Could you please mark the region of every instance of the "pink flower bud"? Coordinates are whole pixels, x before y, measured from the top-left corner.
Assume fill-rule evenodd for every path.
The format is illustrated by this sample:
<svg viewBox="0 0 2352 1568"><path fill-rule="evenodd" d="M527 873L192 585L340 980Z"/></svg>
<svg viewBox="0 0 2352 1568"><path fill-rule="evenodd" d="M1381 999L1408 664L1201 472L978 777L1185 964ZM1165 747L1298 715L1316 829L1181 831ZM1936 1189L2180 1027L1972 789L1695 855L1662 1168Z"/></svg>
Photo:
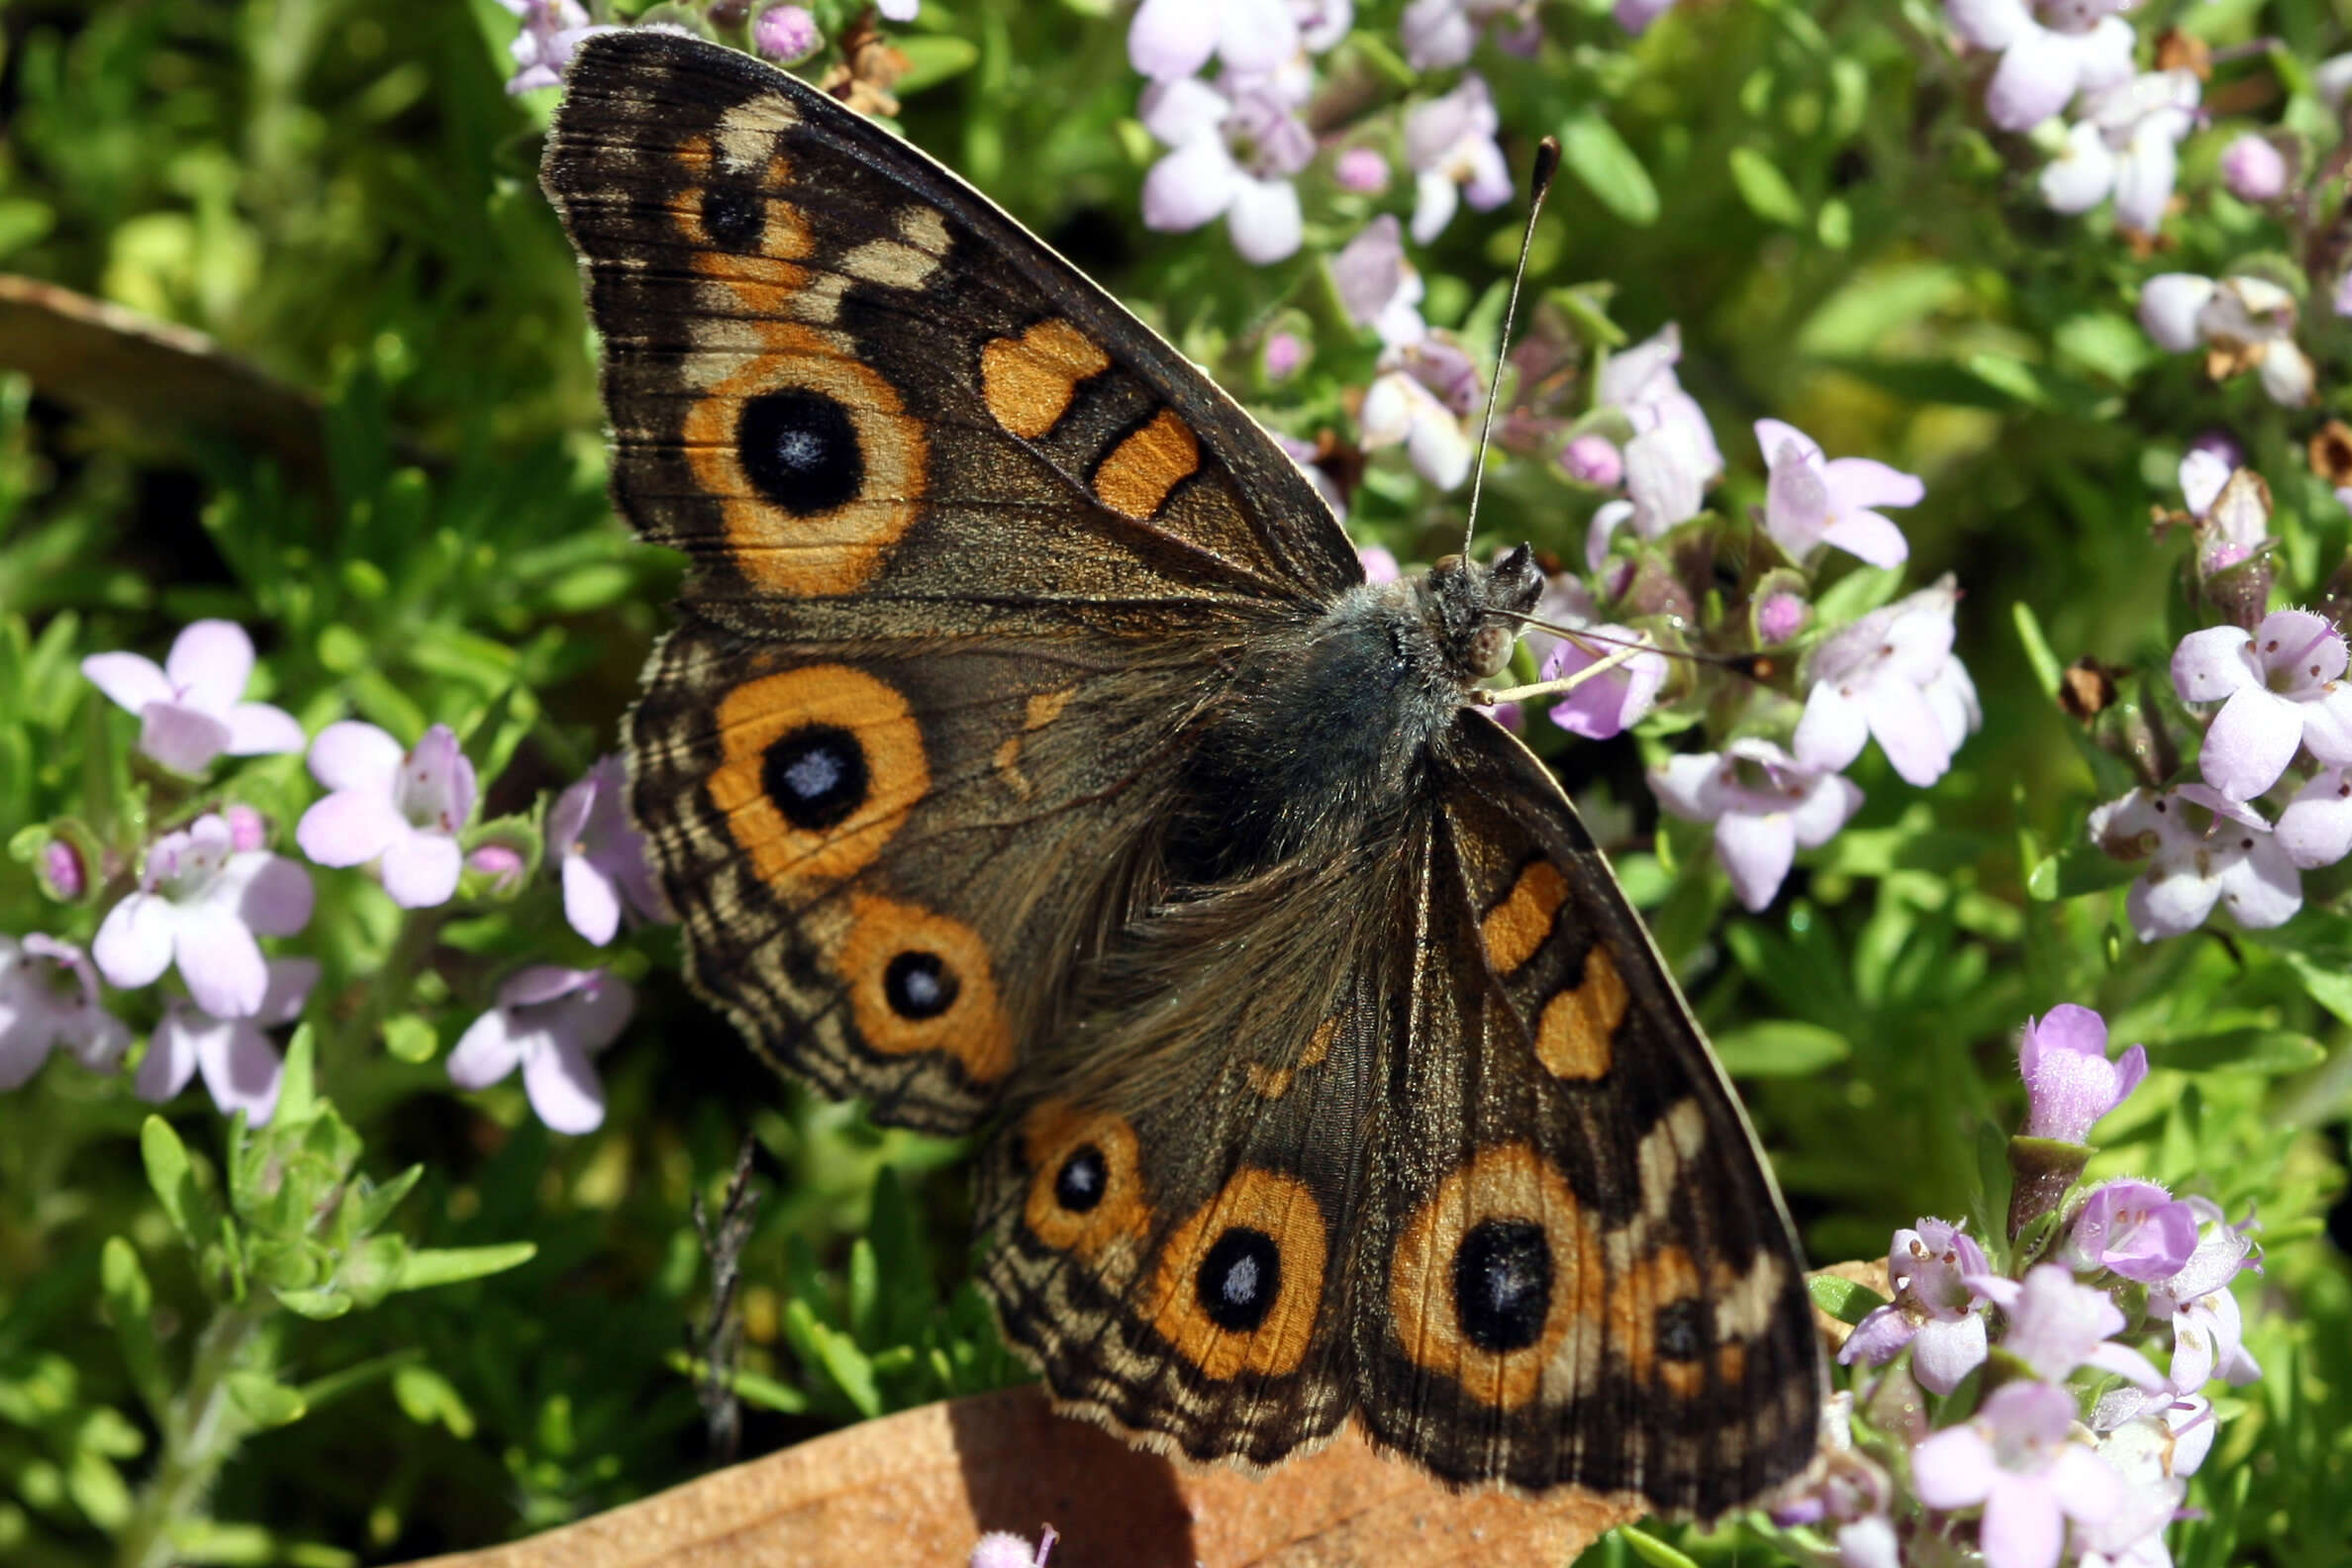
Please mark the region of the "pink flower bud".
<svg viewBox="0 0 2352 1568"><path fill-rule="evenodd" d="M1352 192L1370 194L1384 190L1389 183L1390 171L1387 160L1383 155L1369 147L1352 147L1340 153L1334 165L1334 176L1340 188Z"/></svg>
<svg viewBox="0 0 2352 1568"><path fill-rule="evenodd" d="M2245 201L2263 203L2275 200L2286 191L2289 172L2286 159L2274 143L2259 135L2247 132L2231 142L2221 156L2220 169L2224 184L2232 194Z"/></svg>
<svg viewBox="0 0 2352 1568"><path fill-rule="evenodd" d="M1265 342L1261 361L1267 380L1275 382L1286 380L1300 369L1307 357L1307 345L1297 334L1285 331L1278 331L1269 335Z"/></svg>
<svg viewBox="0 0 2352 1568"><path fill-rule="evenodd" d="M1768 644L1784 643L1795 637L1804 626L1809 614L1809 606L1798 595L1784 591L1769 594L1757 611L1757 630L1760 640Z"/></svg>
<svg viewBox="0 0 2352 1568"><path fill-rule="evenodd" d="M1605 489L1613 489L1622 480L1624 469L1622 456L1616 444L1600 435L1587 433L1569 441L1561 456L1562 467L1573 480Z"/></svg>
<svg viewBox="0 0 2352 1568"><path fill-rule="evenodd" d="M74 844L65 838L55 837L49 840L42 846L41 879L47 891L58 900L68 902L79 899L87 889L88 878L81 854Z"/></svg>
<svg viewBox="0 0 2352 1568"><path fill-rule="evenodd" d="M511 891L526 868L523 856L511 846L498 843L485 843L469 852L466 858L467 869L490 879L490 891L500 893Z"/></svg>
<svg viewBox="0 0 2352 1568"><path fill-rule="evenodd" d="M229 826L232 849L241 852L265 848L267 838L266 822L255 809L242 804L230 804L224 808L224 816Z"/></svg>
<svg viewBox="0 0 2352 1568"><path fill-rule="evenodd" d="M803 5L780 4L763 11L752 24L751 39L757 51L768 58L788 63L799 61L815 51L821 43L821 36L814 15Z"/></svg>

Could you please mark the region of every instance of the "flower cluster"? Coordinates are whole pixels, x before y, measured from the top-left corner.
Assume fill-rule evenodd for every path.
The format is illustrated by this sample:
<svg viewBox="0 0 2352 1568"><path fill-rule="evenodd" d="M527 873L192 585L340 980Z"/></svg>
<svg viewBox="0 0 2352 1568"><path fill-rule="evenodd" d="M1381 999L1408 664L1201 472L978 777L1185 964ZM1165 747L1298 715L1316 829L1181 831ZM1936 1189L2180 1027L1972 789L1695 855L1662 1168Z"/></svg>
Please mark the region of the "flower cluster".
<svg viewBox="0 0 2352 1568"><path fill-rule="evenodd" d="M2028 1104L2027 1126L2009 1144L2014 1186L2003 1268L1963 1226L1928 1217L1896 1231L1886 1264L1887 1297L1856 1321L1837 1357L1854 1375L1825 1418L1828 1459L1816 1484L1776 1511L1777 1522L1824 1541L1848 1568L1889 1568L1975 1552L1989 1568L2052 1568L2057 1563L2169 1565L2164 1535L2218 1429L2208 1382L2249 1383L2261 1371L2243 1344L2241 1315L2229 1284L2256 1260L2246 1225L2230 1225L2212 1203L2129 1178L2077 1189L2092 1126L2132 1092L2147 1070L2141 1046L2109 1060L2106 1023L2093 1011L2068 1004L2025 1026L2019 1051Z"/></svg>
<svg viewBox="0 0 2352 1568"><path fill-rule="evenodd" d="M91 685L141 721L136 750L151 767L154 804L188 801L175 823L146 840L107 844L92 864L77 825L58 825L44 855L44 887L66 905L104 906L88 949L46 933L0 937L0 1089L22 1086L58 1047L99 1073L134 1063L133 1092L152 1104L170 1101L199 1075L220 1110L266 1123L277 1104L283 1061L270 1033L303 1019L323 973L317 957L262 946L304 935L318 893L310 867L270 847L277 832L259 810L221 796L205 776L220 756L308 751L308 768L324 792L302 815L291 836L310 866L370 869L391 904L414 915L468 900L517 897L541 841L569 924L590 944L610 944L627 915L660 921L667 912L622 799L627 784L618 757L603 758L547 810L543 836L522 821L479 824L477 773L447 725L432 725L412 747L365 722L332 722L311 739L291 714L245 697L257 663L249 636L233 622L201 621L182 629L162 666L133 651L92 654L81 666ZM532 1106L556 1130L587 1131L602 1119L602 1093L588 1057L613 1041L635 1008L632 987L609 971L532 965L511 976L449 1056L448 1071L459 1087L480 1088L521 1066ZM143 1051L132 1052L132 1030L100 992L147 993L173 974L178 985L147 1005L155 1020Z"/></svg>
<svg viewBox="0 0 2352 1568"><path fill-rule="evenodd" d="M2346 685L2347 641L2332 621L2311 611L2265 609L2272 580L2269 489L2257 474L2204 448L2191 451L2179 467L2186 522L2198 538L2191 568L2202 606L2222 623L2191 632L2175 646L2170 673L2175 696L2204 727L2195 779L2154 778L2092 811L2087 827L2093 841L2116 859L2146 863L2126 895L2126 916L2142 941L2198 929L2217 907L2247 929L2276 928L2303 907L2301 875L2352 855L2352 686Z"/></svg>
<svg viewBox="0 0 2352 1568"><path fill-rule="evenodd" d="M1921 479L1871 458L1830 455L1795 426L1766 418L1752 427L1765 496L1746 533L1728 537L1708 498L1727 464L1704 411L1680 382L1681 338L1672 324L1593 367L1590 406L1575 416L1521 402L1506 427L1506 443L1550 453L1560 473L1599 501L1586 531L1585 571L1559 573L1536 615L1551 628L1528 634L1543 681L1567 688L1548 713L1558 727L1583 738L1608 738L1639 723L1661 704L1704 720L1720 744L1656 759L1647 780L1667 814L1713 827L1715 849L1740 902L1755 911L1771 903L1792 868L1797 850L1825 844L1862 805L1862 789L1842 776L1874 738L1900 778L1923 787L1945 774L1960 743L1982 721L1973 684L1953 650L1958 588L1950 578L1837 625L1819 625L1814 612L1821 573L1841 557L1888 569L1908 561L1909 542L1888 510L1914 507L1926 495ZM1721 591L1712 580L1719 554L1737 561L1744 588L1713 616L1699 611ZM1768 658L1784 677L1776 683L1725 671L1724 661ZM1668 648L1698 656L1678 678L1664 655ZM1529 355L1549 352L1541 338L1530 339Z"/></svg>

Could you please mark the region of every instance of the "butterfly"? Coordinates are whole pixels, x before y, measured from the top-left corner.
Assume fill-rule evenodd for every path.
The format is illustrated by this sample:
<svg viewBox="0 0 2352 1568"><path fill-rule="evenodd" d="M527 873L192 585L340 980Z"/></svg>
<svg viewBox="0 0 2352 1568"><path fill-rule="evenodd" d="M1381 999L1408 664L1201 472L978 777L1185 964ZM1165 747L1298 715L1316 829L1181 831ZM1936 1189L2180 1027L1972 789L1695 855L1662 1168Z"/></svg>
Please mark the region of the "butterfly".
<svg viewBox="0 0 2352 1568"><path fill-rule="evenodd" d="M982 195L894 136L777 69L693 38L623 30L582 44L551 129L541 176L580 253L603 360L616 503L643 538L691 557L681 604L627 726L633 809L684 930L689 978L769 1058L833 1096L863 1096L875 1120L947 1135L988 1128L977 1178L986 1294L1062 1408L1159 1449L1261 1467L1329 1439L1345 1421L1450 1483L1621 1492L1702 1519L1747 1504L1807 1466L1824 1384L1796 1238L1739 1106L1655 947L1551 775L1471 694L1505 664L1544 582L1525 545L1486 563L1455 555L1401 583L1373 584L1304 472L1204 373Z"/></svg>

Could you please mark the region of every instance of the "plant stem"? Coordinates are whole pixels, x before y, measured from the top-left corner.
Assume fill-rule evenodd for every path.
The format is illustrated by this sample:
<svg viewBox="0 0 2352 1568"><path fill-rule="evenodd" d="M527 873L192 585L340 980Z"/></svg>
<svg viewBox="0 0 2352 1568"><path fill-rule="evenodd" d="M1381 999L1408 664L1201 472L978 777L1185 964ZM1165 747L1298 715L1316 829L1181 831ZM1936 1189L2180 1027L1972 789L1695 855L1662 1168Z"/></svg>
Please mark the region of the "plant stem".
<svg viewBox="0 0 2352 1568"><path fill-rule="evenodd" d="M219 1473L250 1429L230 1399L227 1381L267 1320L267 1312L254 1306L223 1304L198 1339L186 1386L163 1421L162 1451L118 1541L118 1568L167 1568L182 1555L173 1527L197 1516Z"/></svg>

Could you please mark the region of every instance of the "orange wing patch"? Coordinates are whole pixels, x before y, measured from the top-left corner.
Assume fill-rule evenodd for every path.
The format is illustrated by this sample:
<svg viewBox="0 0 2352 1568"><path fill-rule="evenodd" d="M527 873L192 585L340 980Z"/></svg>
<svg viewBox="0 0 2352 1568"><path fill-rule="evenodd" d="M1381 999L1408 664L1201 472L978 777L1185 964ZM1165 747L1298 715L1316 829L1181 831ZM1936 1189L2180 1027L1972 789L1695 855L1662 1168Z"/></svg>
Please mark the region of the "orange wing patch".
<svg viewBox="0 0 2352 1568"><path fill-rule="evenodd" d="M1110 367L1106 352L1069 322L1057 318L1037 322L1023 333L991 340L981 350L982 398L992 418L1009 433L1024 440L1037 441L1049 433L1067 413L1080 383Z"/></svg>
<svg viewBox="0 0 2352 1568"><path fill-rule="evenodd" d="M727 693L716 712L724 758L705 784L710 798L761 879L781 892L797 894L838 883L871 863L931 786L920 729L903 696L879 679L844 665L812 665L752 679Z"/></svg>
<svg viewBox="0 0 2352 1568"><path fill-rule="evenodd" d="M1545 1005L1536 1029L1536 1055L1545 1069L1558 1078L1591 1081L1607 1076L1613 1064L1613 1035L1626 1014L1630 995L1608 949L1597 941L1588 951L1582 980L1576 987L1558 992Z"/></svg>
<svg viewBox="0 0 2352 1568"><path fill-rule="evenodd" d="M1482 942L1495 973L1506 977L1524 965L1550 936L1558 912L1567 898L1568 888L1561 871L1547 858L1531 861L1519 874L1506 898L1485 916L1481 926Z"/></svg>
<svg viewBox="0 0 2352 1568"><path fill-rule="evenodd" d="M1097 499L1110 509L1135 521L1147 520L1158 512L1176 486L1200 467L1199 441L1181 418L1165 408L1144 425L1128 434L1096 468L1092 482Z"/></svg>
<svg viewBox="0 0 2352 1568"><path fill-rule="evenodd" d="M1245 1166L1167 1239L1152 1286L1140 1302L1144 1317L1203 1377L1223 1381L1241 1375L1282 1376L1298 1370L1314 1336L1328 1253L1325 1223L1312 1190L1295 1177Z"/></svg>
<svg viewBox="0 0 2352 1568"><path fill-rule="evenodd" d="M1006 1076L1015 1062L1010 1026L1001 1007L986 946L969 925L917 906L863 894L851 895L848 931L829 962L847 987L857 1030L870 1047L890 1054L936 1052L955 1057L970 1080L985 1084Z"/></svg>

